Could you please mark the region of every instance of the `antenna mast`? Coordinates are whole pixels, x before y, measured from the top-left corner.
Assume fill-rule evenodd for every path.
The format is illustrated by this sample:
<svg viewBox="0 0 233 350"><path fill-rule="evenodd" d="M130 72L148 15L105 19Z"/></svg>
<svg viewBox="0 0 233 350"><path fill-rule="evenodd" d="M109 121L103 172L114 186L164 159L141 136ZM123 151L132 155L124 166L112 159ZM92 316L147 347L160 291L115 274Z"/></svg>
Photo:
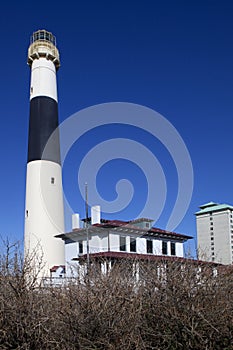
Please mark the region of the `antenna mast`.
<svg viewBox="0 0 233 350"><path fill-rule="evenodd" d="M87 247L87 275L89 272L90 259L89 252L89 240L88 223L88 186L86 182L85 185L85 204L86 220L86 231Z"/></svg>

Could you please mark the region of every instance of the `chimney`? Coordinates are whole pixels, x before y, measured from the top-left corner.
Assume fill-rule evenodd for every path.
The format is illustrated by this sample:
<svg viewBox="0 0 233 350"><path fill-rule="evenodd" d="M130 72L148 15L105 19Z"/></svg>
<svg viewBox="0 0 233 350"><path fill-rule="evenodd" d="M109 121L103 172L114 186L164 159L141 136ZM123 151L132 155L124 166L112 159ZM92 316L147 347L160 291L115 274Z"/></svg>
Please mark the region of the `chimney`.
<svg viewBox="0 0 233 350"><path fill-rule="evenodd" d="M101 215L100 206L98 205L94 206L92 206L91 209L91 223L92 225L96 224L100 224L100 217Z"/></svg>
<svg viewBox="0 0 233 350"><path fill-rule="evenodd" d="M80 227L80 215L77 213L76 213L72 215L72 230L79 229Z"/></svg>

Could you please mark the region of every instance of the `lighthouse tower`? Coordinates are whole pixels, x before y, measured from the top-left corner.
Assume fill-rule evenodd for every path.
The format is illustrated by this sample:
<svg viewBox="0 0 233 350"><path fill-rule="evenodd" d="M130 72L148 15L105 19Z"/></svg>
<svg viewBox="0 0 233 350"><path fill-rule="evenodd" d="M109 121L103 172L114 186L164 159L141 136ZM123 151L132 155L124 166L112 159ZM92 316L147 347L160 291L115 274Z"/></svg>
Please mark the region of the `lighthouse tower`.
<svg viewBox="0 0 233 350"><path fill-rule="evenodd" d="M56 72L60 65L59 53L56 47L56 40L52 33L45 30L40 30L33 33L28 51L28 63L31 69L30 98L30 113L27 166L26 193L25 218L24 247L24 255L39 265L41 269L40 274L48 278L50 269L56 265L64 265L64 242L53 236L64 231L64 214L63 203L62 180L60 160L60 147L58 127L58 110L57 95Z"/></svg>

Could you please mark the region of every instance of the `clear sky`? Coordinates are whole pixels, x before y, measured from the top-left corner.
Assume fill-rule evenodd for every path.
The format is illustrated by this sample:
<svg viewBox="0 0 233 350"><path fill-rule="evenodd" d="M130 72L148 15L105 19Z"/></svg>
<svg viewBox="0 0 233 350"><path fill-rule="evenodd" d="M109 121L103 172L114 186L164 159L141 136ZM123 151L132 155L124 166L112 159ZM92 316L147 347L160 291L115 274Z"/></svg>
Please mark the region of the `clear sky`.
<svg viewBox="0 0 233 350"><path fill-rule="evenodd" d="M22 239L24 227L24 210L29 110L29 88L30 70L27 64L27 50L32 32L45 28L56 36L61 58L61 67L58 73L59 115L60 123L82 109L97 104L111 102L128 102L148 107L160 113L176 128L190 153L194 174L194 187L191 202L186 214L175 231L196 236L195 218L194 214L200 204L210 201L233 204L232 174L233 170L232 154L233 140L233 2L229 0L177 1L99 1L35 2L4 2L1 6L0 20L1 34L1 101L0 105L1 135L0 230L2 237ZM165 228L177 194L177 177L175 168L167 149L143 130L128 126L106 126L91 131L74 144L66 158L63 169L64 192L73 210L84 216L84 205L77 182L77 174L80 162L90 149L101 141L118 137L132 139L147 147L155 154L163 169L167 183L167 196L164 209L156 224L159 228ZM115 184L120 178L127 178L134 186L134 196L130 205L122 212L102 216L128 220L136 217L146 198L147 190L145 176L138 166L127 160L117 159L105 164L97 175L97 188L106 200L112 200L116 197ZM70 229L70 217L66 217L67 229Z"/></svg>

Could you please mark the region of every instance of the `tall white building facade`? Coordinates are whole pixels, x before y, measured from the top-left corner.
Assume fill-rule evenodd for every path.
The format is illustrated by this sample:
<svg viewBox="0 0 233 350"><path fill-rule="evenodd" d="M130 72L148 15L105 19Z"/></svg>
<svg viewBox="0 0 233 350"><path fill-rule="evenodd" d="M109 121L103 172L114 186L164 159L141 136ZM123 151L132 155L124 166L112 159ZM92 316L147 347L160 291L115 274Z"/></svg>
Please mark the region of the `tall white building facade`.
<svg viewBox="0 0 233 350"><path fill-rule="evenodd" d="M233 206L226 204L221 204L213 202L210 202L200 206L200 210L195 213L196 217L197 236L198 252L198 258L203 260L215 262L225 264L233 264Z"/></svg>

